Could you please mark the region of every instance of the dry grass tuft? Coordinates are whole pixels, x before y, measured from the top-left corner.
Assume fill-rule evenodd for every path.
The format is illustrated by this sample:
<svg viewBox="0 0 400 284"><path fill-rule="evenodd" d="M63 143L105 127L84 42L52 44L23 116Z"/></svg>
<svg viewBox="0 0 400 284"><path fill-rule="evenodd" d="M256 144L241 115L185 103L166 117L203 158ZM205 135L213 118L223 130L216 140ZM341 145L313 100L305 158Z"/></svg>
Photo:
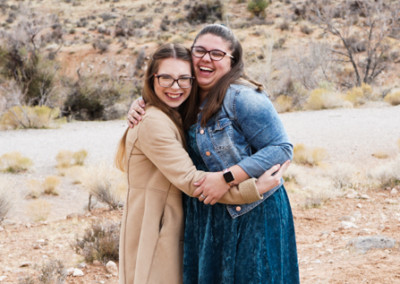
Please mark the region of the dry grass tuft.
<svg viewBox="0 0 400 284"><path fill-rule="evenodd" d="M36 222L43 221L47 220L50 214L51 210L51 204L45 200L41 199L38 199L33 201L28 205L27 210L28 215L31 216L32 220Z"/></svg>
<svg viewBox="0 0 400 284"><path fill-rule="evenodd" d="M12 152L4 154L0 158L0 171L4 172L13 173L18 173L27 171L32 165L33 164L32 160L26 157L22 156L22 154L18 152Z"/></svg>
<svg viewBox="0 0 400 284"><path fill-rule="evenodd" d="M384 101L390 103L390 104L395 106L400 104L400 90L395 90L397 91L392 91L392 92L385 96Z"/></svg>
<svg viewBox="0 0 400 284"><path fill-rule="evenodd" d="M280 113L287 112L293 110L293 98L292 98L289 96L284 95L280 95L275 99L273 103L275 108L279 114Z"/></svg>
<svg viewBox="0 0 400 284"><path fill-rule="evenodd" d="M371 179L371 183L376 183L377 187L381 187L383 188L396 186L396 185L400 184L400 156L397 156L396 158L391 161L385 162L384 164L380 165L375 168L371 169L367 176Z"/></svg>
<svg viewBox="0 0 400 284"><path fill-rule="evenodd" d="M59 195L57 188L61 181L59 177L55 176L50 176L46 177L42 184L44 193L50 195Z"/></svg>
<svg viewBox="0 0 400 284"><path fill-rule="evenodd" d="M308 98L306 103L305 106L306 109L311 110L329 109L343 107L348 107L348 105L343 98L341 94L327 90L328 89L319 88L313 90Z"/></svg>
<svg viewBox="0 0 400 284"><path fill-rule="evenodd" d="M372 156L378 159L387 159L391 156L387 153L383 152L376 152L372 154Z"/></svg>
<svg viewBox="0 0 400 284"><path fill-rule="evenodd" d="M43 191L43 189L41 185L41 182L37 180L31 180L27 181L27 184L29 191L26 198L37 199L42 195Z"/></svg>
<svg viewBox="0 0 400 284"><path fill-rule="evenodd" d="M83 149L73 153L73 158L76 166L77 165L84 165L84 162L88 154L89 153L85 150Z"/></svg>
<svg viewBox="0 0 400 284"><path fill-rule="evenodd" d="M88 190L90 195L95 197L97 200L102 202L108 205L111 209L115 209L119 207L122 203L127 188L126 179L125 175L114 167L107 166L103 165L88 168L83 175L82 180L82 185ZM89 203L91 202L91 198L89 198ZM90 203L89 205L89 211L90 209Z"/></svg>
<svg viewBox="0 0 400 284"><path fill-rule="evenodd" d="M46 106L36 106L32 107L28 106L14 106L7 111L1 116L0 121L0 126L4 129L32 128L49 128L55 126L56 119L60 114L59 108L53 109Z"/></svg>
<svg viewBox="0 0 400 284"><path fill-rule="evenodd" d="M357 106L363 104L369 100L376 100L376 95L374 94L371 86L363 83L360 87L354 87L347 92L344 99L350 102L355 106Z"/></svg>
<svg viewBox="0 0 400 284"><path fill-rule="evenodd" d="M312 166L316 166L321 165L321 164L327 157L327 153L325 149L316 147L316 148L311 149L302 144L298 144L294 146L294 153L293 162L301 165Z"/></svg>
<svg viewBox="0 0 400 284"><path fill-rule="evenodd" d="M88 154L86 150L83 149L78 151L74 152L67 150L63 150L59 151L57 155L56 154L57 168L63 169L61 168L68 168L77 165L84 165L85 160Z"/></svg>
<svg viewBox="0 0 400 284"><path fill-rule="evenodd" d="M68 150L60 150L56 156L57 166L57 168L67 168L71 166L72 164L73 156L73 152Z"/></svg>
<svg viewBox="0 0 400 284"><path fill-rule="evenodd" d="M2 222L7 215L9 211L11 208L11 203L9 198L6 193L6 191L2 189L0 192L0 223Z"/></svg>

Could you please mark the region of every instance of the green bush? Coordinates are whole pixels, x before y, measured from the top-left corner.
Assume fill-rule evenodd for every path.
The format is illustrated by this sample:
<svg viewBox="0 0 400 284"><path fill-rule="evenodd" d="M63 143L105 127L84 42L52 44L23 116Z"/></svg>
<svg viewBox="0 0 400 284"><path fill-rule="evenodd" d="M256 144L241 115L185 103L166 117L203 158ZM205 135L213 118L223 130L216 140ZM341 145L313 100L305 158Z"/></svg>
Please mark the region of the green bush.
<svg viewBox="0 0 400 284"><path fill-rule="evenodd" d="M257 17L265 17L265 9L267 8L268 4L266 0L251 0L248 4L247 8L251 13Z"/></svg>
<svg viewBox="0 0 400 284"><path fill-rule="evenodd" d="M79 120L97 120L104 119L105 113L105 109L110 106L114 105L117 100L121 97L121 93L113 83L111 79L95 79L89 80L84 78L80 80L72 86L70 86L70 93L68 94L62 110L63 115L68 116L71 118Z"/></svg>

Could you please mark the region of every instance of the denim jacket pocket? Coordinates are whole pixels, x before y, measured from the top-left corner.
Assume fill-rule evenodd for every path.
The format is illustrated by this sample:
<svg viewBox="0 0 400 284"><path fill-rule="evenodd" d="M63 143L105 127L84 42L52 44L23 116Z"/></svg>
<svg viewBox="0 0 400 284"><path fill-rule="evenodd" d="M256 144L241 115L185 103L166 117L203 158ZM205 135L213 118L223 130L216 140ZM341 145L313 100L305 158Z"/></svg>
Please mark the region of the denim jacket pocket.
<svg viewBox="0 0 400 284"><path fill-rule="evenodd" d="M233 132L232 123L230 119L225 117L218 120L215 123L209 130L211 142L212 142L213 146L216 151L221 150L225 150L233 147L234 146L233 139Z"/></svg>

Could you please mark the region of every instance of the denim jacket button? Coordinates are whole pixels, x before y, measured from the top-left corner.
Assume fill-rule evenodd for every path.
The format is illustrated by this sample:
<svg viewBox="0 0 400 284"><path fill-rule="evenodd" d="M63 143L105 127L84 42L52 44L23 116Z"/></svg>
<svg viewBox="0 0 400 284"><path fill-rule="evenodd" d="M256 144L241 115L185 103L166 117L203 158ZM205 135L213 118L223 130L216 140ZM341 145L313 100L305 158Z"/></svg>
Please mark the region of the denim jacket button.
<svg viewBox="0 0 400 284"><path fill-rule="evenodd" d="M200 134L204 134L205 130L204 132L204 129L202 129L198 132L200 132Z"/></svg>
<svg viewBox="0 0 400 284"><path fill-rule="evenodd" d="M239 206L238 206L235 208L237 212L241 211L242 208Z"/></svg>
<svg viewBox="0 0 400 284"><path fill-rule="evenodd" d="M207 155L205 156L210 156L212 154L208 151L207 150L205 154Z"/></svg>

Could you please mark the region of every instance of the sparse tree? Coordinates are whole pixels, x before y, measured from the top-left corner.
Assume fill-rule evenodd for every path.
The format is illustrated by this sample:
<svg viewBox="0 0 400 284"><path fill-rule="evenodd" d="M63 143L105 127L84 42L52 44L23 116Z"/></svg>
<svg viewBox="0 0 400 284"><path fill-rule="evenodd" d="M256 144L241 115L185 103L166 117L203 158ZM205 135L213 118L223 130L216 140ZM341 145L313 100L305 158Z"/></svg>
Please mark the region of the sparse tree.
<svg viewBox="0 0 400 284"><path fill-rule="evenodd" d="M320 1L312 0L310 7L314 13L316 21L328 32L340 40L340 47L333 47L333 53L337 55L337 61L351 64L354 75L354 81L344 84L349 86L354 85L359 86L363 83L370 84L385 70L389 68L390 61L389 54L392 48L390 44L389 39L399 27L399 21L400 5L399 1L367 0L346 0L342 3L335 5L330 4L327 0Z"/></svg>

